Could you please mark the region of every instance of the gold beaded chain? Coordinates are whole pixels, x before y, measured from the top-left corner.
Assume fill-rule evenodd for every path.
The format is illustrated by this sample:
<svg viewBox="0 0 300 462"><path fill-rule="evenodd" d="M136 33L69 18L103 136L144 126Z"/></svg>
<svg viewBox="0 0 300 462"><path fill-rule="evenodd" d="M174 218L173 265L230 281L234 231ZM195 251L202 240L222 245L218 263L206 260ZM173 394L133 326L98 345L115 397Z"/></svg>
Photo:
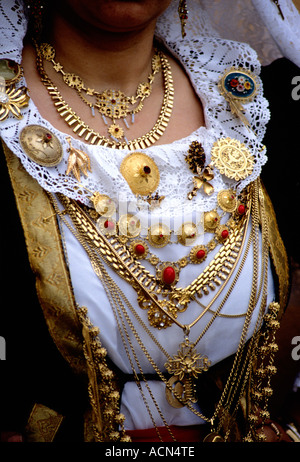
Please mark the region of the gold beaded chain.
<svg viewBox="0 0 300 462"><path fill-rule="evenodd" d="M93 145L99 145L107 147L121 149L138 150L147 148L157 142L164 133L167 127L172 114L174 99L174 92L173 79L170 65L167 58L161 50L157 52L162 70L164 86L164 95L161 110L158 118L152 129L146 134L136 139L124 141L120 141L114 136L115 139L105 137L87 125L74 111L62 97L58 89L48 76L43 66L43 61L45 57L51 60L52 53L45 47L36 45L36 65L42 82L45 86L50 96L54 102L54 106L59 114L72 129L74 133L80 137L84 137L85 141ZM154 68L158 68L157 62Z"/></svg>

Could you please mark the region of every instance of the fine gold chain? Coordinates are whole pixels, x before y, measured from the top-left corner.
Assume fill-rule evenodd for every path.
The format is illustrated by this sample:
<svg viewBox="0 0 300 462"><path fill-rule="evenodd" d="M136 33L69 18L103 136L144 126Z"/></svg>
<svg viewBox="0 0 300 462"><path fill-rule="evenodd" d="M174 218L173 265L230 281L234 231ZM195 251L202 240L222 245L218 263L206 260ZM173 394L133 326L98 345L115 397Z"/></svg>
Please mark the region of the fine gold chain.
<svg viewBox="0 0 300 462"><path fill-rule="evenodd" d="M204 420L213 424L219 416L219 428L226 416L224 413L223 418L219 415L226 399L227 407L232 405L237 393L241 397L249 376L253 358L253 349L256 344L256 336L253 335L247 355L247 361L241 364L247 334L254 309L259 299L259 294L263 286L262 300L254 332L258 332L266 306L267 279L266 275L268 266L267 235L267 228L265 215L262 212L263 250L263 261L261 275L263 282L257 291L258 275L258 260L259 248L258 244L259 226L258 222L259 220L257 199L258 195L256 186L255 190L254 205L252 208L252 216L253 226L245 254L242 261L233 283L226 296L225 300L229 297L232 290L238 279L245 260L248 253L254 236L256 236L253 242L254 245L253 250L254 255L253 268L253 282L251 292L249 307L244 325L243 330L233 366L215 412L211 418L206 417L201 413L194 409L191 403L184 403L191 411ZM101 280L106 279L107 283L105 285L110 288L109 293L117 294L115 300L121 307L124 316L129 325L132 332L140 345L141 349L160 378L180 402L181 397L176 394L152 359L134 327L120 298L121 290L107 274L102 263L98 260L93 266ZM145 324L141 324L143 328L156 344L162 349ZM131 304L124 298L127 306L132 310ZM86 247L86 243L82 241L81 236L78 236L80 242ZM134 358L136 354L132 345L130 345ZM207 329L197 339L198 342L205 333ZM162 350L167 357L170 357L165 350ZM242 369L238 376L238 372L242 366ZM139 320L137 313L135 317ZM263 209L263 203L260 208Z"/></svg>
<svg viewBox="0 0 300 462"><path fill-rule="evenodd" d="M54 102L54 106L59 114L72 129L74 133L80 137L84 137L85 141L93 145L100 145L106 147L121 149L138 150L147 148L157 142L164 133L167 127L172 114L174 99L174 92L173 79L170 65L166 57L163 52L158 51L162 68L164 85L164 95L161 110L158 118L152 129L146 134L136 139L127 141L129 143L115 141L104 136L97 132L86 124L73 110L63 98L55 85L46 73L43 66L43 56L41 51L36 46L36 65L42 82L45 86L50 96Z"/></svg>

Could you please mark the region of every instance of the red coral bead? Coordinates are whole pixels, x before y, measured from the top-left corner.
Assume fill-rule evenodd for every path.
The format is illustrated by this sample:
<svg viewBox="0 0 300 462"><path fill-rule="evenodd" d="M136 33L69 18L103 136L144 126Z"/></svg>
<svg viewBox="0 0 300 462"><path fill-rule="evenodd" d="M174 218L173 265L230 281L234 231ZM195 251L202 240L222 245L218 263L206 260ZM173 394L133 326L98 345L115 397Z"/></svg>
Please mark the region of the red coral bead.
<svg viewBox="0 0 300 462"><path fill-rule="evenodd" d="M137 244L134 249L134 250L136 254L136 255L141 256L145 254L145 247L141 244Z"/></svg>
<svg viewBox="0 0 300 462"><path fill-rule="evenodd" d="M162 275L162 279L165 284L170 285L174 283L176 277L176 273L174 268L170 266L169 266L165 268Z"/></svg>
<svg viewBox="0 0 300 462"><path fill-rule="evenodd" d="M104 227L109 230L115 229L114 228L114 223L112 221L106 220L104 223Z"/></svg>
<svg viewBox="0 0 300 462"><path fill-rule="evenodd" d="M196 253L196 257L199 261L200 260L204 258L206 254L205 250L202 249L200 250Z"/></svg>
<svg viewBox="0 0 300 462"><path fill-rule="evenodd" d="M241 215L245 214L245 206L241 204L242 205L239 205L238 209L238 213Z"/></svg>
<svg viewBox="0 0 300 462"><path fill-rule="evenodd" d="M222 240L223 239L227 239L229 235L229 234L228 230L224 229L221 233Z"/></svg>

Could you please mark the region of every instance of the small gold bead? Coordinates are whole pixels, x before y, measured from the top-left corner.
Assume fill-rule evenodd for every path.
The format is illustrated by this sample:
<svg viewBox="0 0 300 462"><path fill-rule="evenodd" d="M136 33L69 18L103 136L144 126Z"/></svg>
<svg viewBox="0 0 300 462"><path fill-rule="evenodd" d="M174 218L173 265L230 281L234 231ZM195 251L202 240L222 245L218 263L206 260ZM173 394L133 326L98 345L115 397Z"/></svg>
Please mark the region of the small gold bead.
<svg viewBox="0 0 300 462"><path fill-rule="evenodd" d="M255 375L261 378L265 377L266 375L266 369L265 369L261 367L259 368L255 371Z"/></svg>
<svg viewBox="0 0 300 462"><path fill-rule="evenodd" d="M103 413L105 417L106 418L111 420L113 418L114 414L114 410L111 408L108 408L104 409Z"/></svg>
<svg viewBox="0 0 300 462"><path fill-rule="evenodd" d="M120 395L118 391L112 391L109 395L109 399L114 401L118 401L120 397Z"/></svg>
<svg viewBox="0 0 300 462"><path fill-rule="evenodd" d="M272 313L267 313L264 315L264 319L266 322L270 322L273 318L271 314Z"/></svg>
<svg viewBox="0 0 300 462"><path fill-rule="evenodd" d="M268 354L269 350L268 347L267 347L264 345L260 347L259 350L260 354L264 356Z"/></svg>
<svg viewBox="0 0 300 462"><path fill-rule="evenodd" d="M252 437L250 436L252 435L247 435L244 439L243 441L247 443L247 442L251 443L254 442Z"/></svg>
<svg viewBox="0 0 300 462"><path fill-rule="evenodd" d="M121 437L120 440L122 442L130 442L132 441L130 436L129 435L125 435Z"/></svg>
<svg viewBox="0 0 300 462"><path fill-rule="evenodd" d="M254 391L252 395L254 401L261 401L263 397L263 394L261 392L255 391Z"/></svg>
<svg viewBox="0 0 300 462"><path fill-rule="evenodd" d="M266 365L266 370L268 374L273 375L277 373L277 369L276 367L272 365L268 365L267 367Z"/></svg>
<svg viewBox="0 0 300 462"><path fill-rule="evenodd" d="M116 415L115 420L118 424L120 424L124 423L125 419L125 418L124 414L120 413L121 414Z"/></svg>
<svg viewBox="0 0 300 462"><path fill-rule="evenodd" d="M276 320L274 320L274 319L270 321L269 325L271 329L278 330L280 327L280 322Z"/></svg>
<svg viewBox="0 0 300 462"><path fill-rule="evenodd" d="M264 396L268 396L268 397L272 396L273 392L272 388L270 387L264 387L262 390L262 392Z"/></svg>
<svg viewBox="0 0 300 462"><path fill-rule="evenodd" d="M100 330L100 329L96 327L92 327L94 328L91 328L89 332L90 332L90 335L96 337L98 334L99 336Z"/></svg>
<svg viewBox="0 0 300 462"><path fill-rule="evenodd" d="M259 442L263 442L266 441L266 437L267 438L265 434L263 432L259 432L257 435L257 439Z"/></svg>
<svg viewBox="0 0 300 462"><path fill-rule="evenodd" d="M270 342L269 348L272 353L274 353L278 351L279 349L278 345L274 342L272 342L271 344Z"/></svg>
<svg viewBox="0 0 300 462"><path fill-rule="evenodd" d="M270 417L270 413L268 411L264 410L262 410L261 412L260 410L260 415L262 418L263 419L269 419Z"/></svg>
<svg viewBox="0 0 300 462"><path fill-rule="evenodd" d="M105 348L101 347L102 348L97 348L97 350L95 352L96 356L100 358L104 358L107 354L107 350Z"/></svg>
<svg viewBox="0 0 300 462"><path fill-rule="evenodd" d="M120 437L120 436L119 432L115 431L113 433L112 431L109 435L110 440L113 441L118 441Z"/></svg>
<svg viewBox="0 0 300 462"><path fill-rule="evenodd" d="M104 366L104 367L101 371L102 376L103 380L109 381L112 380L114 375L112 371L108 369Z"/></svg>
<svg viewBox="0 0 300 462"><path fill-rule="evenodd" d="M256 424L258 420L258 416L255 414L249 414L248 421L249 419L249 423L254 424Z"/></svg>
<svg viewBox="0 0 300 462"><path fill-rule="evenodd" d="M275 302L272 302L269 307L269 311L275 314L277 314L279 312L280 308L280 307L279 303Z"/></svg>

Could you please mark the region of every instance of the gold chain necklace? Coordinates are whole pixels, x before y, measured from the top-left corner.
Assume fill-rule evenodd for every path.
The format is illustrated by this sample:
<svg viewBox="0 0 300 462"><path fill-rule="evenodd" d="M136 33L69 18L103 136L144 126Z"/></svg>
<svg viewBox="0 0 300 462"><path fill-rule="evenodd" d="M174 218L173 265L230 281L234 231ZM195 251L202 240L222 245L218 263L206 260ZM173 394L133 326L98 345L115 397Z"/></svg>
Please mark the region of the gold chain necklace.
<svg viewBox="0 0 300 462"><path fill-rule="evenodd" d="M113 115L113 121L117 116L117 111L112 110L112 106L119 107L119 115L124 119L123 115L132 113L128 106L129 102L134 104L140 99L138 105L134 107L135 113L141 110L144 99L149 96L151 92L149 86L158 70L160 66L163 71L164 93L163 102L159 116L153 128L146 134L134 140L120 140L123 129L115 124L111 124L109 132L113 138L107 138L88 126L74 111L62 97L60 93L45 71L43 64L44 59L50 60L54 58L52 48L48 45L43 44L40 46L36 46L36 65L42 82L45 86L54 103L56 109L59 114L72 129L75 134L91 144L114 148L134 150L143 149L150 146L159 140L164 133L167 127L172 114L174 98L174 92L173 79L170 65L165 55L160 51L158 51L152 66L153 70L149 77L150 82L143 84L138 88L136 97L132 97L131 101L123 94L119 93L118 97L113 90L100 94L91 89L90 93L98 98L97 109L105 116L109 117ZM89 92L79 77L75 76L73 86L82 97L82 91ZM72 74L66 74L66 81L72 84ZM58 62L56 68L59 69ZM160 63L158 66L158 59Z"/></svg>
<svg viewBox="0 0 300 462"><path fill-rule="evenodd" d="M137 261L132 257L124 244L120 244L118 238L106 236L98 231L94 223L76 202L59 194L59 199L73 222L82 239L86 239L116 272L136 289L138 302L141 309L147 310L149 321L153 327L166 328L174 323L182 327L177 318L179 313L186 310L190 302L196 296L201 297L207 286L214 290L216 286L220 286L229 279L234 269L234 263L238 258L243 243L242 234L245 234L245 225L249 222L250 208L229 236L226 243L206 268L189 286L185 288L162 286L155 276L151 274ZM198 316L193 325L204 315L205 311ZM162 301L157 297L163 297Z"/></svg>
<svg viewBox="0 0 300 462"><path fill-rule="evenodd" d="M80 234L77 238L89 255L94 269L99 278L103 281L112 304L119 307L130 328L144 353L160 379L165 383L167 393L173 396L172 400L179 403L179 405L184 405L196 415L212 425L217 431L221 430L222 425L229 415L229 409L234 414L248 381L254 358L254 349L257 344L257 335L253 335L245 359L244 350L247 334L254 309L261 298L259 313L255 327L255 334L259 331L266 306L268 259L268 236L267 221L262 209L263 246L262 251L261 283L258 285L259 271L258 257L259 253L259 237L258 186L256 184L252 210L253 214L252 229L245 253L240 266L232 284L216 312L221 310L236 284L250 249L251 242L253 241L253 274L251 294L245 322L234 362L228 379L212 417L207 417L193 407L194 399L192 377L196 377L206 369L205 362L195 351L195 347L211 325L217 314L213 318L195 341L191 344L188 339L189 330L193 324L186 326L180 326L184 331L186 337L177 354L173 358L166 352L146 326L135 311L135 316L147 333L167 357L168 361L165 366L173 375L170 380L166 379L151 357L130 319L122 300L124 300L129 309L134 310L130 303L104 269L103 262L97 258L96 254L86 239ZM137 359L137 355L128 335L126 334L134 358ZM185 370L186 360L193 368L193 375ZM64 219L64 216L55 205L56 210ZM78 216L74 223L81 220ZM198 363L202 359L202 368ZM183 384L183 389L176 385ZM136 364L140 367L140 363L136 360ZM214 432L209 437L215 437ZM135 372L136 381L139 380ZM219 421L218 429L215 425ZM229 438L227 433L224 438ZM141 378L145 381L143 374ZM125 349L128 355L128 348ZM88 228L85 233L89 233Z"/></svg>
<svg viewBox="0 0 300 462"><path fill-rule="evenodd" d="M117 142L123 139L128 143L123 129L120 125L116 123L116 120L123 119L125 127L129 130L129 126L126 118L130 115L131 123L134 123L135 114L141 111L143 107L144 100L150 96L152 92L152 86L155 77L161 69L161 61L160 56L156 50L151 62L151 71L146 82L140 83L137 88L136 94L132 96L128 96L119 90L113 90L109 89L102 92L99 92L92 88L86 87L81 77L73 73L66 73L60 63L54 60L56 53L54 47L46 43L42 43L39 48L39 52L43 58L52 64L55 71L61 74L64 82L67 86L75 90L85 104L91 108L92 114L95 117L95 108L100 113L104 122L108 126L108 132L113 140ZM111 119L112 123L108 124L107 118ZM92 102L89 98L93 98Z"/></svg>
<svg viewBox="0 0 300 462"><path fill-rule="evenodd" d="M112 216L117 211L114 202L108 197L95 192L90 199L94 203L95 210L86 208L87 212L95 222L101 233L110 238L116 239L121 245L125 247L134 260L147 261L156 269L156 280L166 288L174 287L179 279L180 271L189 264L200 264L204 262L209 252L215 249L218 244L224 245L232 232L237 228L242 228L239 223L248 208L248 191L237 199L232 191L220 191L221 197L230 197L232 202L231 209L231 216L226 225L220 225L220 216L215 212L205 212L204 227L205 231L216 233L213 239L205 245L197 245L192 248L188 255L176 261L161 261L155 254L150 251L150 246L163 247L169 243L175 243L170 240L171 232L168 226L160 222L148 228L146 239L141 238L142 229L138 217L132 214L122 215L117 223ZM188 246L198 237L195 223L187 222L182 225L178 231L177 241L184 246ZM141 296L138 301L143 309L150 305L149 318L151 325L160 328L166 328L171 324L162 320L161 316L148 300ZM234 260L233 256L227 254L227 260L223 268L223 272L229 272ZM203 285L203 294L208 294L208 288L214 290L214 286L212 282ZM186 310L187 304L183 303L179 309L178 303L174 304L180 312ZM171 304L166 303L172 313L176 315L176 311ZM209 230L205 225L207 214L208 216ZM201 298L202 294L198 291L197 295ZM228 210L228 204L226 200L226 210ZM236 236L236 246L239 241ZM212 221L215 226L210 226ZM221 207L223 202L219 201Z"/></svg>

